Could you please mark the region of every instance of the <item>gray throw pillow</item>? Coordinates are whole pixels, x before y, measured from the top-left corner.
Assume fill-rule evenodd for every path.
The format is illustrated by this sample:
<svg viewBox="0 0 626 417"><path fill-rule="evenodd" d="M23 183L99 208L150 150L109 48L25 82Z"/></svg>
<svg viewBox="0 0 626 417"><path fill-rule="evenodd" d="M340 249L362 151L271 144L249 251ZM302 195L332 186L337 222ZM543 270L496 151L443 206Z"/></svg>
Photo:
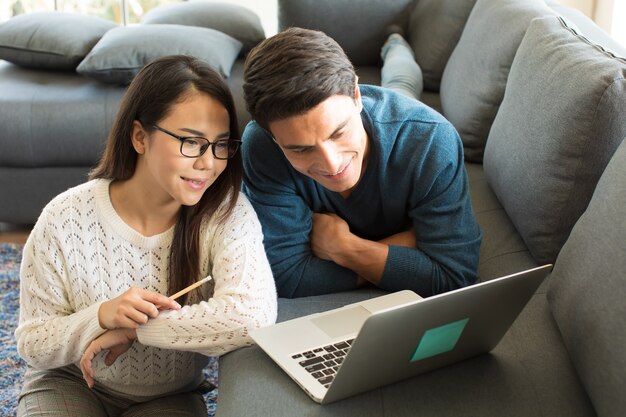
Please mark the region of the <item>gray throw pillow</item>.
<svg viewBox="0 0 626 417"><path fill-rule="evenodd" d="M128 84L142 67L155 59L170 55L189 55L205 61L225 77L229 76L233 64L242 46L241 42L221 32L212 29L189 26L156 24L120 27L107 32L80 64L76 70L81 74L107 83Z"/></svg>
<svg viewBox="0 0 626 417"><path fill-rule="evenodd" d="M289 27L299 27L322 31L335 40L342 47L353 64L357 66L380 66L380 50L389 35L390 26L399 26L405 31L407 24L406 19L412 6L413 0L387 0L383 3L379 0L278 0L278 8L279 30L283 30Z"/></svg>
<svg viewBox="0 0 626 417"><path fill-rule="evenodd" d="M163 5L155 8L146 13L140 21L144 24L174 24L203 27L218 30L242 42L243 46L241 53L245 54L265 38L265 33L258 15L248 8L233 4L205 2L186 2L184 3Z"/></svg>
<svg viewBox="0 0 626 417"><path fill-rule="evenodd" d="M483 165L489 183L525 242L534 258L540 263L553 262L575 223L587 206L597 182L609 160L626 134L626 60L616 57L577 34L559 17L552 16L534 20L529 27L512 64L503 101L489 134Z"/></svg>
<svg viewBox="0 0 626 417"><path fill-rule="evenodd" d="M626 305L626 210L626 140L624 140L609 163L596 188L588 208L574 227L569 238L558 257L551 276L548 297L550 306L573 364L599 416L622 416L626 407L626 398L623 391L626 384Z"/></svg>
<svg viewBox="0 0 626 417"><path fill-rule="evenodd" d="M555 13L545 5L544 0L478 0L471 12L460 39L452 53L444 70L440 86L442 108L445 117L449 119L458 131L463 142L466 159L473 162L481 162L490 127L495 117L503 97L509 69L521 41L531 20L535 18Z"/></svg>
<svg viewBox="0 0 626 417"><path fill-rule="evenodd" d="M419 0L411 14L409 24L409 34L408 39L413 49L416 60L422 69L424 85L427 90L439 91L441 79L445 66L460 37L466 22L476 0Z"/></svg>
<svg viewBox="0 0 626 417"><path fill-rule="evenodd" d="M40 69L73 71L79 63L106 32L118 25L114 23L100 18L77 14L58 12L34 12L13 17L0 25L0 59L25 67Z"/></svg>

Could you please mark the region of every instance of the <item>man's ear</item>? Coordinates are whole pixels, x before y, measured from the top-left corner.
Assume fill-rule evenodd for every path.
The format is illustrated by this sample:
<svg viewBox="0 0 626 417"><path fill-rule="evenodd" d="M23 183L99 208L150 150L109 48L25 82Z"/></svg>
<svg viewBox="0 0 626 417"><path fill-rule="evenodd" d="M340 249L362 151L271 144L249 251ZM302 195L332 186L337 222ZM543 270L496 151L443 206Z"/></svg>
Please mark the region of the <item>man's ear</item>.
<svg viewBox="0 0 626 417"><path fill-rule="evenodd" d="M133 124L131 135L131 140L134 148L138 154L143 154L145 153L148 136L146 132L143 127L139 121L135 120Z"/></svg>
<svg viewBox="0 0 626 417"><path fill-rule="evenodd" d="M355 91L354 99L357 106L359 114L360 113L363 107L361 97L360 89L358 83L358 77L356 80Z"/></svg>

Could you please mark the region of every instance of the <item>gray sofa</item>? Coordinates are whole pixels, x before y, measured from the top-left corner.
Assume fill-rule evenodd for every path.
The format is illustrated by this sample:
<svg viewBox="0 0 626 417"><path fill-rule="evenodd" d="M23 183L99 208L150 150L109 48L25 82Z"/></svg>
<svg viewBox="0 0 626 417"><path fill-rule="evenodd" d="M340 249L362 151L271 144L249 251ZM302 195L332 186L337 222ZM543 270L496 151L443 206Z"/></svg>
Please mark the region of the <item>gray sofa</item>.
<svg viewBox="0 0 626 417"><path fill-rule="evenodd" d="M241 349L220 358L217 416L440 416L614 416L623 415L626 405L623 388L626 383L626 307L622 300L626 294L626 174L626 60L626 51L581 14L557 3L538 0L359 0L278 0L280 28L296 25L323 30L338 40L356 66L361 83L380 84L379 52L390 24L402 25L424 75L422 100L452 121L464 142L473 206L484 235L479 270L482 281L549 262L556 264L551 275L538 290L505 337L492 353L323 407L313 402L256 346ZM33 223L48 199L83 180L98 156L124 88L103 84L73 73L55 73L24 69L0 60L0 222ZM279 321L384 294L375 288L317 297L279 300ZM228 80L234 94L242 128L249 119L241 92L243 58L236 60Z"/></svg>

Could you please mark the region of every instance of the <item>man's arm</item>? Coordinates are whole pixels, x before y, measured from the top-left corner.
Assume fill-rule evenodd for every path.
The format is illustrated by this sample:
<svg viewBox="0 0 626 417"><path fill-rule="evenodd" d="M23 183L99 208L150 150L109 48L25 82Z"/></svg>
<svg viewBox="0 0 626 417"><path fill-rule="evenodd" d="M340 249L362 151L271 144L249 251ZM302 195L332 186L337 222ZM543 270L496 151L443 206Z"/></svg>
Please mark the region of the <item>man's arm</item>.
<svg viewBox="0 0 626 417"><path fill-rule="evenodd" d="M477 277L478 252L481 240L481 234L472 212L460 141L453 128L446 123L434 131L439 133L437 142L445 145L435 147L428 153L423 163L418 164L420 170L414 172L412 191L408 197L408 215L414 225L412 230L397 234L377 242L364 239L351 233L345 221L333 214L315 214L311 239L311 244L315 254L324 259L328 259L356 272L364 279L384 289L391 290L410 289L424 296L447 291L473 283Z"/></svg>
<svg viewBox="0 0 626 417"><path fill-rule="evenodd" d="M413 229L398 233L378 241L364 239L350 232L348 224L336 214L315 213L313 217L313 225L310 237L311 249L317 257L334 262L357 273L362 282L367 281L378 286L382 277L389 251L389 246L393 245L416 248L416 237Z"/></svg>
<svg viewBox="0 0 626 417"><path fill-rule="evenodd" d="M457 132L449 122L442 121L424 132L423 146L419 156L407 164L407 173L411 181L407 201L407 211L416 235L416 249L393 245L389 247L389 252L380 286L390 290L399 289L409 284L413 290L423 296L429 296L476 283L480 246L482 235L472 209L467 176L465 169L462 144Z"/></svg>
<svg viewBox="0 0 626 417"><path fill-rule="evenodd" d="M313 212L302 196L296 191L296 182L294 176L300 175L292 169L280 150L265 131L252 121L244 131L242 151L244 170L244 183L242 190L248 197L257 213L263 229L265 250L271 265L279 296L284 297L293 297L313 295L350 290L357 288L357 274L333 262L318 258L312 253L309 241Z"/></svg>

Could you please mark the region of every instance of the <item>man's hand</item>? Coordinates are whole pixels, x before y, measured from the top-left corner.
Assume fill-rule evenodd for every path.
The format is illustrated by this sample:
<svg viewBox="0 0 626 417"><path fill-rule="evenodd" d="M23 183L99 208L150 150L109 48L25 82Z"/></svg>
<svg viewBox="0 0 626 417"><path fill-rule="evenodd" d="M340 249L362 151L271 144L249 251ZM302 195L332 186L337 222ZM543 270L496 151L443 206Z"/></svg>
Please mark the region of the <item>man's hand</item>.
<svg viewBox="0 0 626 417"><path fill-rule="evenodd" d="M383 271L388 252L387 245L361 238L351 233L347 222L335 214L327 213L328 214L313 213L313 224L310 235L310 243L313 254L322 259L332 261L339 265L352 270L357 274L357 286L363 286L366 280L378 286Z"/></svg>
<svg viewBox="0 0 626 417"><path fill-rule="evenodd" d="M328 213L314 213L312 218L313 222L312 229L310 235L310 244L314 255L322 259L337 262L337 257L342 250L342 244L348 237L352 235L346 222L336 214Z"/></svg>
<svg viewBox="0 0 626 417"><path fill-rule="evenodd" d="M168 309L180 309L181 307L178 303L159 293L139 288L134 287L129 289L119 296L101 304L98 313L99 324L104 329L116 329L121 328L136 329L138 326L147 322L149 318L154 318L159 314L159 310Z"/></svg>
<svg viewBox="0 0 626 417"><path fill-rule="evenodd" d="M347 222L335 214L328 213L326 214L314 213L312 219L313 223L310 235L310 244L313 254L322 259L332 261L357 273L357 286L362 286L367 282L378 285L383 273L390 245L416 248L416 235L413 229L406 230L378 241L372 241L361 238L351 233Z"/></svg>
<svg viewBox="0 0 626 417"><path fill-rule="evenodd" d="M108 349L109 351L105 358L105 364L108 366L112 365L120 355L127 351L137 337L135 329L118 329L107 331L92 341L85 351L80 361L80 366L83 377L91 389L94 384L94 373L92 365L92 361L95 356L102 351Z"/></svg>

